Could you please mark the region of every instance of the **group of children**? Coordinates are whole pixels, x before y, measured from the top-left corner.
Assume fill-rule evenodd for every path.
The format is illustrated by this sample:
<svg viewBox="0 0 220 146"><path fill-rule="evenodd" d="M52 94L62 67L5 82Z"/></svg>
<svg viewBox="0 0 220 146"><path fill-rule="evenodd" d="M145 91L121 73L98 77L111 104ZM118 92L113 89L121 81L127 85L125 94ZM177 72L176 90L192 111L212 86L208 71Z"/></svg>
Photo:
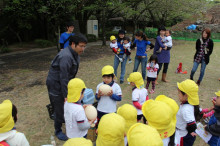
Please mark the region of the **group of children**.
<svg viewBox="0 0 220 146"><path fill-rule="evenodd" d="M150 62L146 65L147 71L147 80L146 89L148 90L150 84L152 81L152 88L149 93L152 94L155 92L155 82L157 77L157 73L159 68L157 56L156 54L153 54L150 58L148 62ZM128 59L129 57L129 63L133 62L131 60L130 54L131 56L131 43L129 37L124 37L123 41L121 41L121 44L123 44L124 50L125 52L123 58L119 58L121 57L117 56L117 53L118 55L121 51L119 47L118 49L117 40L115 36L111 36L110 39L110 47L119 59L122 63L127 55ZM162 39L162 43L167 47L164 48L165 50L169 50L171 49L173 44L172 43L171 31L169 30L166 31L166 36ZM161 48L156 52L156 53L160 54L163 48ZM146 49L143 50L147 51Z"/></svg>
<svg viewBox="0 0 220 146"><path fill-rule="evenodd" d="M98 112L97 121L97 135L96 146L121 146L125 145L134 146L145 146L149 145L162 146L174 145L185 146L192 146L196 138L196 134L195 131L197 128L196 122L200 120L203 114L206 110L202 110L199 106L198 85L193 81L188 79L180 83L177 83L179 101L181 102L179 107L176 101L164 95L160 95L153 100L148 98L148 92L144 85L144 81L140 72L134 72L129 75L128 81L132 87L132 99L133 105L127 104L123 105L116 109L117 101L121 101L122 97L122 92L120 87L114 80L115 76L113 67L109 65L102 68L102 81L97 87L96 94L96 98L98 102L97 110ZM70 141L84 141L89 145L93 145L84 138L86 138L88 130L94 121L90 121L86 118L84 110L85 106L80 105L81 101L83 98L83 93L86 87L84 83L81 79L75 78L70 81L68 85L68 93L67 100L65 103L64 109L67 135L70 139L67 143ZM216 98L214 102L214 112L213 116L216 120L204 128L214 136L210 141L210 143L214 143L215 145L220 144L219 138L220 134L220 115L220 91L216 93ZM99 88L102 84L106 84L112 87L112 90L107 95L103 95ZM143 124L139 122L143 117ZM81 139L73 140L78 137Z"/></svg>
<svg viewBox="0 0 220 146"><path fill-rule="evenodd" d="M129 104L124 104L117 109L117 101L122 101L122 92L120 87L114 80L115 76L113 67L109 65L103 67L102 72L102 81L97 87L96 94L96 98L98 102L97 111L98 111L97 122L97 135L96 146L122 146L126 145L133 146L163 146L173 145L186 146L192 146L196 138L196 134L195 131L197 127L196 122L199 121L202 116L205 112L214 110L212 117L212 121L205 126L205 130L213 135L209 142L210 145L220 145L220 91L215 93L217 97L213 100L214 107L207 110L202 110L199 106L198 85L193 81L188 79L180 83L177 83L177 87L180 106L172 99L164 95L160 95L153 100L148 98L148 92L144 85L144 81L140 72L134 72L129 75L128 81L132 87L132 99L133 105ZM92 120L88 120L84 110L87 105L82 105L81 101L83 98L86 87L85 82L78 78L74 78L68 82L68 91L67 100L64 105L64 115L66 126L66 133L69 139L64 145L65 146L76 144L92 146L92 141L86 139L89 127L94 123L96 119ZM9 100L5 100L0 105L0 141L4 141L11 145L18 142L16 138L22 138L22 145L29 145L24 135L15 131L14 124L17 120L17 111L15 106ZM98 89L103 83L112 87L112 91L105 95ZM139 122L143 117L143 123Z"/></svg>

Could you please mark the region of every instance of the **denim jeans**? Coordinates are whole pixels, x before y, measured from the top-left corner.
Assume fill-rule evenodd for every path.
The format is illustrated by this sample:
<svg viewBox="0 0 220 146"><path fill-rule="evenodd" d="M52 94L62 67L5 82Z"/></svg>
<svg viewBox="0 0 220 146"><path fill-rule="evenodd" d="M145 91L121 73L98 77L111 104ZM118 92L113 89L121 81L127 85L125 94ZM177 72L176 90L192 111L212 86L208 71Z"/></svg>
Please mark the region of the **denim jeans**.
<svg viewBox="0 0 220 146"><path fill-rule="evenodd" d="M199 81L203 81L201 80L203 79L206 67L206 65L205 60L202 60L201 64L201 68L200 72ZM190 78L193 79L193 77L200 63L194 61L193 67L191 73Z"/></svg>
<svg viewBox="0 0 220 146"><path fill-rule="evenodd" d="M125 57L123 62L120 62L118 57L123 58L123 55L118 55L118 56L117 58L115 54L114 63L114 73L116 76L117 78L117 70L120 63L121 63L121 72L120 81L124 81L124 78L126 70L127 56Z"/></svg>
<svg viewBox="0 0 220 146"><path fill-rule="evenodd" d="M142 76L145 81L146 75L146 69L147 61L147 57L143 58L139 58L136 56L135 55L135 60L133 72L137 72L140 62L141 64Z"/></svg>

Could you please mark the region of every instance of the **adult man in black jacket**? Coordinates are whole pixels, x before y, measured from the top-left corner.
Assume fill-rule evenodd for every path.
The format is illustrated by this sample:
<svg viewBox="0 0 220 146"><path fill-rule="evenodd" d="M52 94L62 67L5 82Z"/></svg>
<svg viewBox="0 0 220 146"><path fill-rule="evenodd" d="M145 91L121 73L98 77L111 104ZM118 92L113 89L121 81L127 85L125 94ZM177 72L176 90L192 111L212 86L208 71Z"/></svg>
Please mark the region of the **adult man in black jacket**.
<svg viewBox="0 0 220 146"><path fill-rule="evenodd" d="M51 64L46 83L48 90L50 101L52 106L54 110L54 120L55 134L60 140L64 140L64 141L68 139L67 137L62 131L61 126L62 128L62 123L64 123L64 103L66 99L67 95L67 85L69 81L75 77L78 71L79 63L80 60L79 55L83 53L86 45L87 43L87 39L82 35L75 35L70 37L69 42L69 46L65 48L56 55Z"/></svg>

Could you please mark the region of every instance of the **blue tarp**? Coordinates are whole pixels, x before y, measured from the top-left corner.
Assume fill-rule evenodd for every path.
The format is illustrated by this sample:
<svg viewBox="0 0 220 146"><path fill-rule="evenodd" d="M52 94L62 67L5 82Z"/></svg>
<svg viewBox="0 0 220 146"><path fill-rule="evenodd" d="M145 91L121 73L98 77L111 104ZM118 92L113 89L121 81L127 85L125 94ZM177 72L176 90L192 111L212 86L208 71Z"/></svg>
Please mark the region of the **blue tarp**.
<svg viewBox="0 0 220 146"><path fill-rule="evenodd" d="M195 30L197 26L193 24L189 26L186 28L189 30Z"/></svg>

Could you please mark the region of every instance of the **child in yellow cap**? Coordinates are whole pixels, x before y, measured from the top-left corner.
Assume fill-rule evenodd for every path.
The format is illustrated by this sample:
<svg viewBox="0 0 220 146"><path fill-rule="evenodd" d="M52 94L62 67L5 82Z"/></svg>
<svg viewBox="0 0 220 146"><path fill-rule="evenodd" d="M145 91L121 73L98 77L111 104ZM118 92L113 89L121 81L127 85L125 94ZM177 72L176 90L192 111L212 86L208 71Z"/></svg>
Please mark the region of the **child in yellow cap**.
<svg viewBox="0 0 220 146"><path fill-rule="evenodd" d="M163 141L163 145L166 146L170 145L174 145L174 136L176 124L176 115L178 111L179 108L176 102L172 99L163 95L158 95L155 100L149 100L144 103L142 109L144 115L148 122L148 125L156 129L159 133Z"/></svg>
<svg viewBox="0 0 220 146"><path fill-rule="evenodd" d="M128 141L129 146L163 146L163 143L161 138L158 132L155 128L149 126L141 123L137 123L130 127L127 135Z"/></svg>
<svg viewBox="0 0 220 146"><path fill-rule="evenodd" d="M67 137L69 138L82 137L86 138L88 130L90 127L90 126L94 121L95 120L89 121L88 120L85 114L84 108L81 104L81 99L82 101L84 94L83 96L86 87L84 82L80 79L79 78L75 78L71 80L70 80L68 84L68 89L67 100L64 105L64 118L65 120Z"/></svg>
<svg viewBox="0 0 220 146"><path fill-rule="evenodd" d="M92 141L84 138L72 138L68 140L64 143L64 145L62 146L93 146Z"/></svg>
<svg viewBox="0 0 220 146"><path fill-rule="evenodd" d="M125 126L125 122L124 118L119 115L115 113L112 113L104 115L100 121L98 128L98 134L96 142L96 146L124 146L124 142Z"/></svg>
<svg viewBox="0 0 220 146"><path fill-rule="evenodd" d="M214 111L215 111L213 116L211 118L208 125L206 125L205 130L212 134L212 136L210 140L209 139L208 144L212 146L217 145L215 146L220 146L220 91L219 91L215 93L217 97L216 98L215 102Z"/></svg>
<svg viewBox="0 0 220 146"><path fill-rule="evenodd" d="M137 120L140 121L142 117L143 117L143 122L146 123L146 121L145 116L144 118L143 115L142 110L142 105L143 105L145 101L149 99L148 96L148 92L144 87L144 81L142 77L141 73L137 72L134 72L130 74L128 79L127 80L133 88L132 91L132 101L134 106L137 110Z"/></svg>
<svg viewBox="0 0 220 146"><path fill-rule="evenodd" d="M114 79L115 75L114 74L114 70L112 66L108 65L102 68L102 78L103 82L102 82L99 84L98 84L96 92L96 96L95 96L98 101L97 111L98 113L97 119L99 123L99 121L103 115L110 113L112 113L116 112L116 107L117 101L121 101L122 96L122 92L120 86L116 83L115 83L113 79ZM103 94L99 89L101 85L103 85L104 84L109 85L112 89L113 90L106 95L103 95Z"/></svg>
<svg viewBox="0 0 220 146"><path fill-rule="evenodd" d="M137 112L136 108L133 108L135 107L129 104L125 104L121 106L120 106L117 111L117 115L118 114L124 118L126 123L125 126L125 132L127 136L127 133L130 127L136 123L137 123ZM124 139L125 145L126 146L127 144L127 137L126 135Z"/></svg>
<svg viewBox="0 0 220 146"><path fill-rule="evenodd" d="M177 140L176 144L180 144L186 146L192 146L196 138L196 134L195 131L197 127L196 122L196 118L200 113L199 106L198 85L193 81L188 79L180 83L177 83L178 89L178 94L180 102L181 102L179 112L178 110L177 117L176 132L176 136L175 136Z"/></svg>
<svg viewBox="0 0 220 146"><path fill-rule="evenodd" d="M16 128L14 127L17 120L17 110L16 106L12 104L10 100L4 100L0 105L0 142L5 142L10 145L13 146L29 146L29 143L26 138L24 134L16 131Z"/></svg>
<svg viewBox="0 0 220 146"><path fill-rule="evenodd" d="M111 36L110 39L111 43L110 41L110 47L115 54L119 54L120 50L118 47L117 40L115 36Z"/></svg>

